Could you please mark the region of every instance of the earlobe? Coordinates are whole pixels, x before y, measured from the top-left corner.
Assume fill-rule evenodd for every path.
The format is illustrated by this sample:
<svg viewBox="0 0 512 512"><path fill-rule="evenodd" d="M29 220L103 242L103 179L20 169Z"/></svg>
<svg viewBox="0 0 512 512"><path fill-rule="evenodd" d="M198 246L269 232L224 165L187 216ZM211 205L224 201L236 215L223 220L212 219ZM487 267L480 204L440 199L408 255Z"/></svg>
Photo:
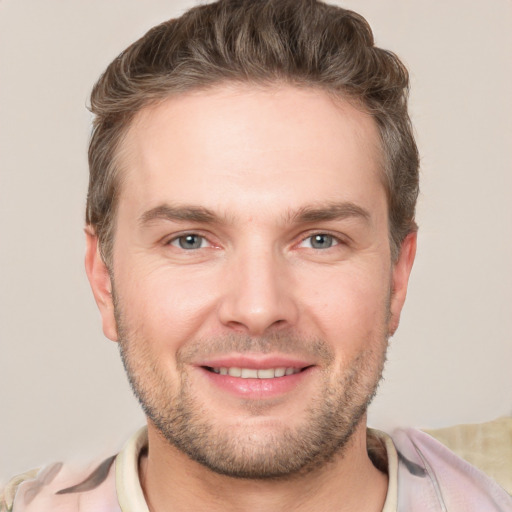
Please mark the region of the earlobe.
<svg viewBox="0 0 512 512"><path fill-rule="evenodd" d="M102 318L103 331L106 337L116 342L118 338L114 311L114 307L112 293L112 285L110 275L107 267L99 251L98 240L94 230L91 226L86 226L85 230L86 238L86 243L85 266L87 275L94 297Z"/></svg>
<svg viewBox="0 0 512 512"><path fill-rule="evenodd" d="M409 278L415 258L417 242L417 232L408 234L402 243L398 259L393 266L392 275L392 283L389 328L389 335L393 335L397 329L399 324L400 316L405 300L407 292Z"/></svg>

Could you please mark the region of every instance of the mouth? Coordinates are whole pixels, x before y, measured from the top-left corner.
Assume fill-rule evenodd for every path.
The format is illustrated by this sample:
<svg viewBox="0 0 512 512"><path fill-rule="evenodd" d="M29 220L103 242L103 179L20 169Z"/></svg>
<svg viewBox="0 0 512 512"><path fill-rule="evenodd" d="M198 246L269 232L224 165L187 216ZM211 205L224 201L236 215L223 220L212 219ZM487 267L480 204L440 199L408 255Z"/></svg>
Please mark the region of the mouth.
<svg viewBox="0 0 512 512"><path fill-rule="evenodd" d="M197 368L215 390L242 398L263 400L298 392L307 382L311 382L317 366L308 362L285 357L275 357L265 358L237 356L208 361L203 361Z"/></svg>

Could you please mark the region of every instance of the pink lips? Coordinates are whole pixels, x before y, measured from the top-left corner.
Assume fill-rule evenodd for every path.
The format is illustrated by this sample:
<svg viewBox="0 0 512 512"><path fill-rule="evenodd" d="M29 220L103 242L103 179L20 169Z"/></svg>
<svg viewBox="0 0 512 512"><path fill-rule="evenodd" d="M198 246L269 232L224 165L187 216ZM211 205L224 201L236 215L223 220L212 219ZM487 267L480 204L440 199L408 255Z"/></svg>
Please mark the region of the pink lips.
<svg viewBox="0 0 512 512"><path fill-rule="evenodd" d="M202 362L196 366L212 385L220 390L245 399L260 399L272 398L292 391L300 385L311 373L314 367L310 362L289 357L275 356L267 356L259 357L238 355L234 357L221 357ZM265 378L252 378L256 370L263 370L259 375L266 374ZM268 378L270 369L276 369L276 377ZM239 374L245 370L244 378ZM228 368L231 375L225 373ZM284 370L288 370L285 375L282 375ZM292 368L294 373L290 375ZM218 372L222 369L223 373Z"/></svg>

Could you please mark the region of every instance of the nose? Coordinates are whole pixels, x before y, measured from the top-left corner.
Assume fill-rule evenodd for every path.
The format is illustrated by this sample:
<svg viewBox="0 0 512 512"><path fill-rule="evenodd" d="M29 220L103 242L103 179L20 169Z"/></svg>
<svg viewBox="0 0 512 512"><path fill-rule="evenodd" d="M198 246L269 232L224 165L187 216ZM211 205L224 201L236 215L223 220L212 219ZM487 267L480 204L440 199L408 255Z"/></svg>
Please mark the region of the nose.
<svg viewBox="0 0 512 512"><path fill-rule="evenodd" d="M254 336L260 336L266 334L275 329L290 327L297 322L299 315L298 305L294 297L295 288L290 269L284 256L275 253L271 248L259 250L254 249L238 255L227 266L224 284L226 291L223 295L218 312L220 322L230 328Z"/></svg>

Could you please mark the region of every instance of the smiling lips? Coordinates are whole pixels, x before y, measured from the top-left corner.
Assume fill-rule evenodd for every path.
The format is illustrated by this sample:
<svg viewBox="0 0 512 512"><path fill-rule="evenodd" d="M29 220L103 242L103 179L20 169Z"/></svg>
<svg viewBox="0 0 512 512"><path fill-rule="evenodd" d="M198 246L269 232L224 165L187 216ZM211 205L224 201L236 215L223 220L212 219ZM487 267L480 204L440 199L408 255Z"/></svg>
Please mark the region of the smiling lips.
<svg viewBox="0 0 512 512"><path fill-rule="evenodd" d="M206 362L199 367L203 370L203 375L209 378L210 383L216 388L233 395L245 398L260 400L279 396L294 391L316 366L308 362L279 357L261 359L241 356L243 357L225 358Z"/></svg>

